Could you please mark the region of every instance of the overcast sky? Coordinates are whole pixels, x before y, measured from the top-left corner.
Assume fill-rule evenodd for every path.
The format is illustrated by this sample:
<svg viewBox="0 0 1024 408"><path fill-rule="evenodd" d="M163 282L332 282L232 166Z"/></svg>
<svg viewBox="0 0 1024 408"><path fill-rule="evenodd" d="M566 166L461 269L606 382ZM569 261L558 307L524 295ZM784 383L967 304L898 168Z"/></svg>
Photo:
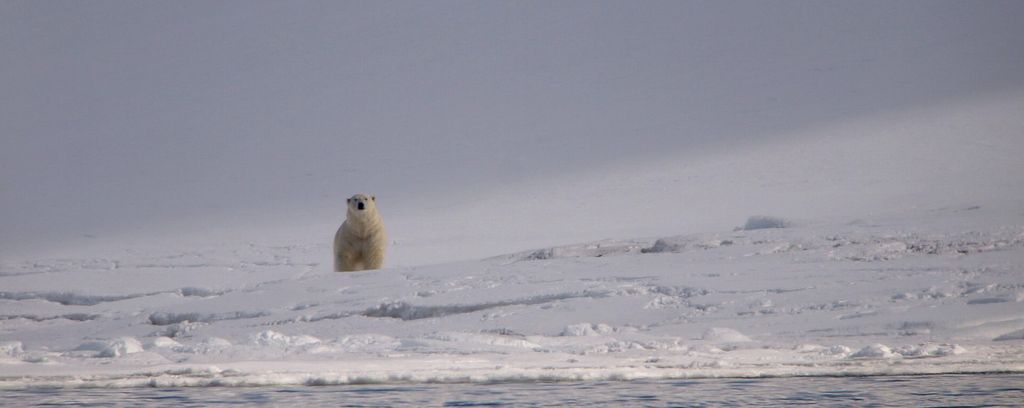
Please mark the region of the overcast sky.
<svg viewBox="0 0 1024 408"><path fill-rule="evenodd" d="M1024 86L1024 1L957 1L545 2L25 1L0 1L0 254L123 230L146 230L201 217L274 214L315 219L353 192L368 191L405 202L598 165L668 155L685 155L738 143L762 142L795 129L898 109L969 97Z"/></svg>

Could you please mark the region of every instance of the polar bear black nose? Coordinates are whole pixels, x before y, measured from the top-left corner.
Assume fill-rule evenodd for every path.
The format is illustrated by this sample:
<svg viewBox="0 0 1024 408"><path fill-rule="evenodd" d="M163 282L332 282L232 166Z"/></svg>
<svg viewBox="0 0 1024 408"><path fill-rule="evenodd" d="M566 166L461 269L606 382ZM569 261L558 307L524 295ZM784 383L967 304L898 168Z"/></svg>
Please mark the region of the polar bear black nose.
<svg viewBox="0 0 1024 408"><path fill-rule="evenodd" d="M360 210L364 210L365 208L365 204L363 202L359 202L357 205L357 208Z"/></svg>

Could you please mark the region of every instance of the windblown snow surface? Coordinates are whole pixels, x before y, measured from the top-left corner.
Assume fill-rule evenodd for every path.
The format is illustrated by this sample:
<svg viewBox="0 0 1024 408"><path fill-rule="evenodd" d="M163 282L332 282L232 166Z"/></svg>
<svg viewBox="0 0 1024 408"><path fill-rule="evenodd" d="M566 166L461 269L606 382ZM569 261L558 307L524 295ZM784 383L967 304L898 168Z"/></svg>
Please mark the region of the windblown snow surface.
<svg viewBox="0 0 1024 408"><path fill-rule="evenodd" d="M1024 372L1024 56L1019 2L695 3L559 3L546 9L533 3L407 5L324 2L316 13L274 3L248 2L237 9L192 2L72 12L79 2L41 11L51 3L5 2L1 16L5 62L3 103L3 257L0 261L0 389L39 387L224 386L414 382L461 382L1002 372ZM375 194L393 242L382 270L332 273L330 240L344 216L344 197L362 191Z"/></svg>
<svg viewBox="0 0 1024 408"><path fill-rule="evenodd" d="M1009 222L983 207L934 209L908 217L859 220L841 224L806 222L794 227L687 234L656 239L623 239L553 247L470 261L352 273L327 272L323 244L202 248L184 253L142 254L114 259L49 259L4 265L0 388L325 384L392 382L459 382L817 375L858 375L1024 371L1024 280L1024 216Z"/></svg>

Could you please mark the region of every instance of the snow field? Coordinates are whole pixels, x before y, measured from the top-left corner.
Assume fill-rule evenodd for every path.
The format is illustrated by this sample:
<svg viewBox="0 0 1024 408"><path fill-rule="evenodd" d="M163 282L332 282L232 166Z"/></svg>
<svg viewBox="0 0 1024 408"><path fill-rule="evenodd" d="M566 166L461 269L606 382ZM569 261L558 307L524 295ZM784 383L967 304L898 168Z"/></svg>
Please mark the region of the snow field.
<svg viewBox="0 0 1024 408"><path fill-rule="evenodd" d="M605 241L548 248L473 261L352 273L322 271L308 247L249 248L236 264L222 263L216 250L193 254L184 266L175 255L128 260L144 266L111 268L99 260L62 260L49 270L31 264L4 265L2 376L0 387L55 386L329 384L354 382L660 378L780 375L822 375L1010 371L1024 370L1021 264L1024 257L1024 227L992 223L993 213L982 209L929 211L930 223L897 224L908 217L836 225L810 222L789 228L747 229L651 239ZM176 287L213 270L226 274L209 286ZM62 277L122 282L120 288L98 286L87 292L75 289L82 281ZM177 279L157 280L138 272L175 267ZM268 253L285 262L258 262Z"/></svg>

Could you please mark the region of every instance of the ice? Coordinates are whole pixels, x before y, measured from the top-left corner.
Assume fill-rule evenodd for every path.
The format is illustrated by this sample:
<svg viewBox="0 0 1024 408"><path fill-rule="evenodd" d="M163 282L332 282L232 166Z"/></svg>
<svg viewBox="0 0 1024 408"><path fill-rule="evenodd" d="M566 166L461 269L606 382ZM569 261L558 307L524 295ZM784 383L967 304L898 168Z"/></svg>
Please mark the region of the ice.
<svg viewBox="0 0 1024 408"><path fill-rule="evenodd" d="M792 226L792 222L783 218L770 216L758 215L760 216L752 216L748 218L742 229L747 231L760 229L777 228L786 228Z"/></svg>
<svg viewBox="0 0 1024 408"><path fill-rule="evenodd" d="M296 347L302 347L319 344L322 341L312 336L302 335L291 336L269 330L267 330L252 336L252 342L257 345L262 346L267 346L283 348Z"/></svg>
<svg viewBox="0 0 1024 408"><path fill-rule="evenodd" d="M94 357L103 358L115 358L141 352L144 350L142 343L138 340L132 337L122 337L103 341L91 341L80 344L74 351L88 351L95 352Z"/></svg>
<svg viewBox="0 0 1024 408"><path fill-rule="evenodd" d="M933 344L929 343L920 345L910 345L899 348L896 352L904 357L939 357L951 355L959 355L967 352L966 349L957 344Z"/></svg>
<svg viewBox="0 0 1024 408"><path fill-rule="evenodd" d="M873 344L865 347L850 355L849 357L854 359L863 358L891 358L898 357L898 355L892 351L889 347L883 344Z"/></svg>
<svg viewBox="0 0 1024 408"><path fill-rule="evenodd" d="M606 324L600 324L580 323L566 326L562 331L561 336L569 336L573 337L584 336L595 336L612 333L615 330L610 326Z"/></svg>
<svg viewBox="0 0 1024 408"><path fill-rule="evenodd" d="M1024 48L1009 39L1022 38L1024 2L975 6L940 2L832 5L795 2L733 4L672 2L631 5L488 3L470 9L454 5L326 4L316 11L255 0L246 7L94 4L0 3L0 55L4 55L0 112L0 389L35 387L238 386L420 382L565 381L771 376L1024 372L1024 184ZM360 191L375 194L391 238L384 270L332 273L330 240L344 216L343 198Z"/></svg>
<svg viewBox="0 0 1024 408"><path fill-rule="evenodd" d="M32 296L6 299L4 327L18 328L4 335L5 370L18 375L0 382L0 387L71 384L63 372L74 369L73 384L80 386L330 384L358 382L669 378L775 375L906 374L1015 371L1024 360L1018 297L1022 290L1018 266L1024 247L1012 241L1021 227L1008 226L1001 213L982 210L899 214L867 224L810 222L798 228L708 232L651 239L629 239L562 245L568 255L537 259L516 253L459 262L354 273L315 272L294 274L305 262L280 267L282 279L266 280L259 274L203 296L182 296L172 293L84 305L55 302ZM907 244L898 257L836 256L871 252L897 237L904 243L927 238L931 248L963 247L964 243L1007 242L979 251L914 250ZM25 287L51 286L54 293L91 290L73 279L63 283L42 276L18 275L1 278ZM673 251L619 250L648 247L656 242L674 242ZM25 316L62 316L76 313L93 317L79 320L30 318ZM141 292L129 285L107 291L112 297ZM279 256L297 256L290 247L280 247ZM198 366L216 366L214 371L190 371ZM27 289L11 286L11 293L31 293ZM119 268L116 274L132 274L131 268ZM900 360L896 369L885 362Z"/></svg>
<svg viewBox="0 0 1024 408"><path fill-rule="evenodd" d="M23 353L23 343L16 341L6 341L4 342L0 342L0 353L8 357L15 357L22 353Z"/></svg>
<svg viewBox="0 0 1024 408"><path fill-rule="evenodd" d="M726 328L713 327L704 332L701 338L706 341L709 341L717 343L727 343L750 342L751 339L734 329Z"/></svg>
<svg viewBox="0 0 1024 408"><path fill-rule="evenodd" d="M149 344L149 348L168 348L173 349L183 347L180 343L168 337L164 337L160 336L152 339Z"/></svg>

